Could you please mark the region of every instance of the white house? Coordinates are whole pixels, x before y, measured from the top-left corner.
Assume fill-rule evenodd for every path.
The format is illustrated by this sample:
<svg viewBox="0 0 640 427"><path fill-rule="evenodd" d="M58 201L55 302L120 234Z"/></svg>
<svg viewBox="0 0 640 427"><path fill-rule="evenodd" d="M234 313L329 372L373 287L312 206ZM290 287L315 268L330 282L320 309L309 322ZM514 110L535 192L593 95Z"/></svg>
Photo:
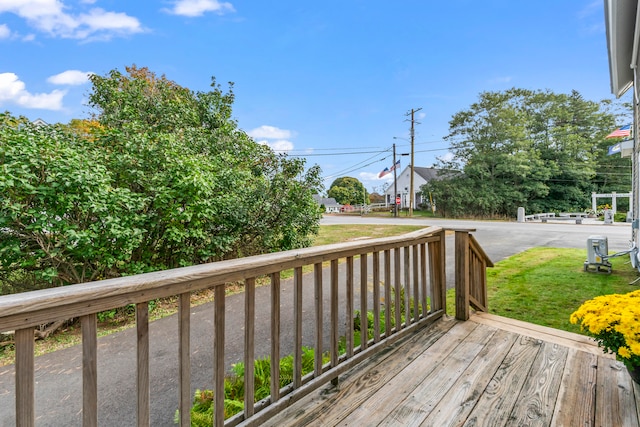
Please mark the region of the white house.
<svg viewBox="0 0 640 427"><path fill-rule="evenodd" d="M325 210L325 213L339 213L341 206L334 198L329 198L323 197L319 195L313 195L313 197L320 206L324 206Z"/></svg>
<svg viewBox="0 0 640 427"><path fill-rule="evenodd" d="M399 208L408 208L410 200L410 191L411 167L409 164L402 172L397 175L397 180L396 185L397 189L397 193L394 198L394 186L393 181L384 193L386 205L393 205L395 197L400 197L400 201ZM414 167L414 208L418 208L424 204L428 204L430 200L424 200L420 191L420 187L430 181L438 178L439 169L422 167Z"/></svg>

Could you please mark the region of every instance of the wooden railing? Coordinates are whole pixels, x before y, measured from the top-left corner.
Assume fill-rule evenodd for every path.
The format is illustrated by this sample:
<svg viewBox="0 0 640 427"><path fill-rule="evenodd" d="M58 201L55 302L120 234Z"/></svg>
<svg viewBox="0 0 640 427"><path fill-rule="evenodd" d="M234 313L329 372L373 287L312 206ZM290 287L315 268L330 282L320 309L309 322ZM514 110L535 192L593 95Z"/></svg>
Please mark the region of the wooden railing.
<svg viewBox="0 0 640 427"><path fill-rule="evenodd" d="M472 229L466 230L455 230L455 264L456 314L456 318L460 320L468 320L470 315L470 306L479 311L488 312L487 286L486 283L486 268L494 265L470 232L476 231Z"/></svg>
<svg viewBox="0 0 640 427"><path fill-rule="evenodd" d="M214 387L214 425L258 425L280 410L328 382L337 383L339 375L409 333L426 326L444 315L446 307L446 271L445 230L438 226L401 236L366 240L288 251L177 269L0 297L0 332L15 330L15 417L17 426L34 426L36 417L34 401L35 385L34 331L36 326L62 319L79 318L82 330L82 422L84 426L97 426L98 389L97 360L97 313L131 304L136 306L137 350L137 425L150 425L149 348L149 301L178 295L178 377L180 425L189 426L192 391L190 337L191 333L190 295L205 289L214 289L213 314L214 343L212 352ZM226 286L239 282L244 282L244 310L244 349L241 360L245 365L245 411L224 421L224 392L226 344L225 328ZM469 231L456 231L456 271L465 277L459 288L465 295L457 298L468 308L470 303L480 310L486 309L485 267L492 265ZM270 341L271 379L270 398L255 403L253 370L256 353L256 339ZM302 374L303 320L303 293L307 298L312 289L314 305L313 316L315 359L313 373ZM256 337L256 281L265 277L270 287L270 334ZM282 341L281 324L293 330L294 375L292 383L281 389L279 364ZM293 313L281 311L281 272L293 271ZM367 312L373 312L373 335L354 345L353 319L355 310L360 310L361 330L367 331ZM330 274L327 289L323 287L323 272L327 268ZM344 352L338 349L341 334L346 344ZM322 306L328 288L329 307ZM329 355L329 363L323 363L322 352ZM304 274L304 268L312 269L312 274Z"/></svg>

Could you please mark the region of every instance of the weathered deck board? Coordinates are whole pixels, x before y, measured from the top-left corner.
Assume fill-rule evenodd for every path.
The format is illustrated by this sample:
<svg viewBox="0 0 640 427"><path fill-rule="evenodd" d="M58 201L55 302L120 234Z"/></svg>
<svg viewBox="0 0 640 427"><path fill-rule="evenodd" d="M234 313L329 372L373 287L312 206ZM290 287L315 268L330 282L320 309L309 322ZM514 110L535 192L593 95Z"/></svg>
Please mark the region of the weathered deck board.
<svg viewBox="0 0 640 427"><path fill-rule="evenodd" d="M509 425L545 426L549 425L551 420L556 403L567 356L568 349L557 344L543 342L540 350L528 375L523 389L518 399L520 403L515 406L509 421Z"/></svg>
<svg viewBox="0 0 640 427"><path fill-rule="evenodd" d="M331 387L320 393L311 394L302 399L293 406L297 409L284 411L270 421L268 425L281 426L293 426L320 425L328 422L326 418L330 415L338 421L351 413L353 409L364 402L379 388L385 384L404 368L406 361L415 358L445 335L456 323L450 322L439 322L433 326L433 332L427 335L415 335L402 345L393 346L390 351L379 353L358 365L358 369L352 369L340 378L340 382L337 388ZM384 363L384 371L376 369Z"/></svg>
<svg viewBox="0 0 640 427"><path fill-rule="evenodd" d="M470 323L463 328L454 328L434 345L431 346L416 358L410 361L409 365L388 382L384 383L384 387L380 388L376 387L375 392L367 401L352 410L347 417L339 421L339 425L356 425L361 426L370 425L371 413L378 413L377 420L383 419L383 414L387 414L408 395L416 390L427 376L434 371L437 366L447 360L451 355L468 337L477 326Z"/></svg>
<svg viewBox="0 0 640 427"><path fill-rule="evenodd" d="M484 425L499 426L506 425L511 412L518 401L518 397L532 365L541 346L541 341L528 337L520 336L496 372L490 380L486 388L466 421L465 425Z"/></svg>
<svg viewBox="0 0 640 427"><path fill-rule="evenodd" d="M267 425L278 426L347 426L352 425L421 426L621 426L640 427L640 387L633 383L623 365L600 352L588 339L574 334L555 332L545 334L547 329L492 316L473 316L469 322L459 322L447 318L399 343L389 350L357 366L342 376L337 387L329 386L299 401L270 420Z"/></svg>
<svg viewBox="0 0 640 427"><path fill-rule="evenodd" d="M609 426L613 427L618 426L638 426L638 418L636 406L639 399L634 396L634 389L629 375L624 365L614 361L602 358L598 358L596 397L596 426Z"/></svg>
<svg viewBox="0 0 640 427"><path fill-rule="evenodd" d="M558 399L554 412L551 425L566 426L570 425L587 426L592 425L595 415L595 394L597 359L597 355L569 348Z"/></svg>
<svg viewBox="0 0 640 427"><path fill-rule="evenodd" d="M502 330L498 330L491 341L492 345L485 345L484 349L472 362L464 373L459 377L446 394L442 395L440 401L434 409L423 421L421 425L425 427L430 426L455 426L462 425L468 417L488 383L488 378L492 377L517 339L517 336Z"/></svg>
<svg viewBox="0 0 640 427"><path fill-rule="evenodd" d="M441 396L447 392L461 373L467 369L470 364L484 348L495 332L495 330L484 328L476 328L469 336L440 363L434 369L431 374L413 389L404 390L405 398L385 417L380 426L408 425L419 425L422 421L433 409L439 403ZM413 364L409 364L405 370L408 376L415 376L416 368ZM378 400L374 394L373 401Z"/></svg>

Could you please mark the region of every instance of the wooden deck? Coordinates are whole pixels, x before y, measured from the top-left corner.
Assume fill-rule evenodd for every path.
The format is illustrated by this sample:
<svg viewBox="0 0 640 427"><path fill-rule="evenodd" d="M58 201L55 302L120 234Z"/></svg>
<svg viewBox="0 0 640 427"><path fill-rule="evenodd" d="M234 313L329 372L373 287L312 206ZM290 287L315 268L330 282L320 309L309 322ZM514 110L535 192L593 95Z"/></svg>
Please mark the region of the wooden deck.
<svg viewBox="0 0 640 427"><path fill-rule="evenodd" d="M282 426L318 425L325 426L548 426L639 426L640 410L640 387L632 382L624 365L607 356L586 337L483 313L473 315L469 321L462 322L447 318L439 321L434 327L416 333L340 376L338 387L327 386L295 403L270 420L267 425Z"/></svg>

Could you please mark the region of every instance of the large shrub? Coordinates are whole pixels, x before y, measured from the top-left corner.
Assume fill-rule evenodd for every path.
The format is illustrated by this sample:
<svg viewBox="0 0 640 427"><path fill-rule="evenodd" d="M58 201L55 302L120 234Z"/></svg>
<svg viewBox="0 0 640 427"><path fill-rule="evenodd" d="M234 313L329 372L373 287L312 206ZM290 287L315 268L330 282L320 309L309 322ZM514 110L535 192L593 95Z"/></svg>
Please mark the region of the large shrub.
<svg viewBox="0 0 640 427"><path fill-rule="evenodd" d="M214 81L210 92L193 92L144 68L128 67L126 75L115 70L104 76L92 76L93 91L88 99L97 112L92 120L74 121L69 125L33 126L26 119L13 117L8 112L0 116L0 279L5 293L47 286L68 284L195 264L222 259L306 246L318 228L320 215L313 197L321 185L318 167L306 169L303 161L276 154L267 147L256 143L238 128L231 116L233 92L224 93Z"/></svg>

